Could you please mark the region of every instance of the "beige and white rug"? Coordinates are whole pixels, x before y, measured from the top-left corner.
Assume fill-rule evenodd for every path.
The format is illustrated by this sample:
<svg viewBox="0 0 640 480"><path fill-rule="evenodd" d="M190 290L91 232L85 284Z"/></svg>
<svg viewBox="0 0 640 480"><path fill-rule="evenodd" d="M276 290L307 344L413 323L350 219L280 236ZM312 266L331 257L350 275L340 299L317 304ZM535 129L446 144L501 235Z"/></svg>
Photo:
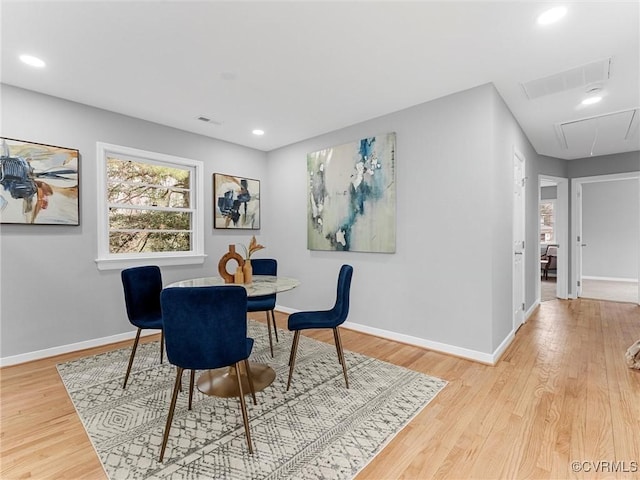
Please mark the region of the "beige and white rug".
<svg viewBox="0 0 640 480"><path fill-rule="evenodd" d="M257 395L258 406L247 400L251 432L254 442L254 454L248 454L238 399L207 396L195 391L192 411L187 410L187 388L179 397L163 464L157 462L176 369L166 362L160 366L157 342L140 345L126 391L121 388L130 350L126 348L58 365L58 371L110 479L351 479L417 414L426 406L445 385L445 381L345 350L350 387L346 389L334 346L301 336L293 382L289 392L285 391L288 369L287 365L292 334L279 330L280 339L275 348L275 360L270 357L266 326L250 320L248 334L256 340L251 360L270 364L276 371L276 381ZM187 372L182 385L189 385Z"/></svg>

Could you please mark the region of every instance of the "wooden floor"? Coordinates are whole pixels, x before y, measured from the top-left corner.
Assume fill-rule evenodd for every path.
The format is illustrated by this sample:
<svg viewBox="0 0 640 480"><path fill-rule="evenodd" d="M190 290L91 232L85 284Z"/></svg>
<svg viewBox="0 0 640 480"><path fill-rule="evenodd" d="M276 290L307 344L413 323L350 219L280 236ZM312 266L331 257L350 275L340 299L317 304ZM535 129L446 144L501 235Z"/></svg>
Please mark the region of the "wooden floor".
<svg viewBox="0 0 640 480"><path fill-rule="evenodd" d="M640 372L627 368L623 353L640 335L640 308L635 304L581 300L555 300L543 303L516 335L516 339L496 366L488 366L342 329L345 348L445 379L450 383L358 476L358 480L455 478L493 479L640 478ZM58 376L54 364L124 346L117 344L1 369L1 478L72 479L102 479L106 476ZM332 341L332 333L318 332L312 335L319 340ZM286 327L286 314L277 314L279 326ZM579 473L572 471L572 462L578 462Z"/></svg>

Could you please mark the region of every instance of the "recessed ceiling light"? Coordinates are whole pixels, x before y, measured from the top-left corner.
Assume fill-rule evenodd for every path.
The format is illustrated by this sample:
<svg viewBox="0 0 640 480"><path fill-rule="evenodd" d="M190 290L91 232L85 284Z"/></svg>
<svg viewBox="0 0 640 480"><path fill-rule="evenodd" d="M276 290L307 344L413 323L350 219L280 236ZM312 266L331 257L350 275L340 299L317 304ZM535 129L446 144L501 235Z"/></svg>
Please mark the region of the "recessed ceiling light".
<svg viewBox="0 0 640 480"><path fill-rule="evenodd" d="M548 10L539 15L537 19L537 23L541 25L546 25L554 23L564 17L567 12L567 8L563 6L558 6L560 7L555 7Z"/></svg>
<svg viewBox="0 0 640 480"><path fill-rule="evenodd" d="M251 132L255 135L259 136L264 135L265 132L263 130L259 129L255 129Z"/></svg>
<svg viewBox="0 0 640 480"><path fill-rule="evenodd" d="M597 103L601 101L603 97L599 96L590 96L592 97L588 97L581 102L584 105L589 105Z"/></svg>
<svg viewBox="0 0 640 480"><path fill-rule="evenodd" d="M46 65L44 61L36 57L29 55L24 54L26 55L20 55L20 60L24 63L31 66L39 68L42 68Z"/></svg>

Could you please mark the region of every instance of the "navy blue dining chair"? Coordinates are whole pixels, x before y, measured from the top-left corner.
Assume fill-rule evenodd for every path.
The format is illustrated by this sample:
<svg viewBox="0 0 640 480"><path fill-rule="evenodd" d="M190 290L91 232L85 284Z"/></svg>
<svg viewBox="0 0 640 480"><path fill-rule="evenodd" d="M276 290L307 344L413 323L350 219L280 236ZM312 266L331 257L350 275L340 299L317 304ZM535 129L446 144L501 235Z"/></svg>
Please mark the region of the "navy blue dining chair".
<svg viewBox="0 0 640 480"><path fill-rule="evenodd" d="M287 391L289 390L294 369L295 361L299 340L301 330L308 329L313 329L332 328L339 362L342 366L346 387L349 388L346 365L339 330L339 326L346 320L349 310L349 304L350 288L353 271L353 267L349 265L342 265L338 277L336 300L332 309L321 311L309 311L297 312L290 315L288 319L288 330L295 331L289 361L289 374L287 384Z"/></svg>
<svg viewBox="0 0 640 480"><path fill-rule="evenodd" d="M193 392L195 370L205 370L233 366L235 367L244 426L249 452L253 453L248 417L240 373L240 361L244 364L252 397L255 405L256 398L248 360L254 344L253 338L247 338L247 297L245 288L238 285L227 286L177 287L164 289L161 294L161 301L167 357L171 364L178 367L161 448L160 459L162 463L166 447L184 369L191 370L189 393L190 400Z"/></svg>
<svg viewBox="0 0 640 480"><path fill-rule="evenodd" d="M158 266L143 266L125 269L120 273L123 286L127 316L131 324L138 328L133 345L123 385L125 389L132 368L142 329L163 329L160 299L160 295L163 288L161 272ZM160 363L163 363L163 351L164 345L162 332L161 331L160 352Z"/></svg>
<svg viewBox="0 0 640 480"><path fill-rule="evenodd" d="M272 333L272 324L275 335L276 341L278 341L278 335L274 312L276 301L276 294L255 297L248 298L247 312L257 312L264 311L266 315L271 356L274 357ZM256 259L251 261L252 269L254 275L268 275L277 276L277 261L274 259Z"/></svg>

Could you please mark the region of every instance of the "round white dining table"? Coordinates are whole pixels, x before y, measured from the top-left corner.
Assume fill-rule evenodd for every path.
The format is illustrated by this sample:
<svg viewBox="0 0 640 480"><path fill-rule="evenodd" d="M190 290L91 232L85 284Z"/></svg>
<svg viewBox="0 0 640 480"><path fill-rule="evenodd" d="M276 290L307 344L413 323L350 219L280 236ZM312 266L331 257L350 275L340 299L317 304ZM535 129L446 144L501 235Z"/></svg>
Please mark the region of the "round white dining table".
<svg viewBox="0 0 640 480"><path fill-rule="evenodd" d="M301 281L290 277L263 275L253 275L252 283L246 284L225 283L224 279L216 276L187 279L168 284L165 288L240 285L246 289L248 297L256 297L285 292L298 286ZM239 392L236 375L240 374L243 392L245 395L250 393L248 378L244 369L237 371L235 367L231 367L207 370L198 377L197 388L202 392L208 395L213 395L221 397L239 397ZM274 369L266 364L250 361L249 366L255 391L262 391L275 380L276 374Z"/></svg>

